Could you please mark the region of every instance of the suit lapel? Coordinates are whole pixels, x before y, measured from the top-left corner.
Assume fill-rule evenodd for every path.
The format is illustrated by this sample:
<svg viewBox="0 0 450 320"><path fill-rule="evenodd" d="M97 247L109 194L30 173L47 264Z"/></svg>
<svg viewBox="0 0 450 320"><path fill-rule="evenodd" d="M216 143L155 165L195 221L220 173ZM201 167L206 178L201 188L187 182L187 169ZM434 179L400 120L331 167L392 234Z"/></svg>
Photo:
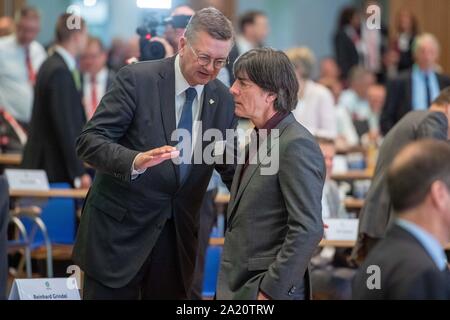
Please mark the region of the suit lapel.
<svg viewBox="0 0 450 320"><path fill-rule="evenodd" d="M160 73L161 78L158 83L159 91L159 98L161 114L164 129L166 138L167 145L175 146L176 142L171 141L171 135L176 129L175 99L175 84L174 57L165 61L167 65Z"/></svg>
<svg viewBox="0 0 450 320"><path fill-rule="evenodd" d="M292 114L291 114L280 122L274 129L278 129L280 132L279 136L272 138L272 134L269 134L261 146L262 150L268 150L263 159L258 158L256 164L249 164L242 178L240 183L237 187L236 196L231 195L230 202L230 207L228 213L228 220L230 224L236 212L237 205L242 197L243 193L258 169L260 169L262 163L267 157L271 152L272 148L277 144L279 144L279 140L285 129L294 121L296 121ZM255 161L254 159L258 156L258 152L250 159L250 163ZM239 180L241 169L239 172L239 176L235 176L235 180ZM271 142L270 149L267 144ZM235 182L233 180L233 185Z"/></svg>
<svg viewBox="0 0 450 320"><path fill-rule="evenodd" d="M175 77L174 64L175 58L171 58L164 61L166 65L160 73L161 78L158 83L159 93L159 100L161 116L166 139L166 144L172 146L176 146L176 141L171 141L171 135L176 129L175 100ZM174 169L177 181L179 181L179 168L171 161L170 161Z"/></svg>

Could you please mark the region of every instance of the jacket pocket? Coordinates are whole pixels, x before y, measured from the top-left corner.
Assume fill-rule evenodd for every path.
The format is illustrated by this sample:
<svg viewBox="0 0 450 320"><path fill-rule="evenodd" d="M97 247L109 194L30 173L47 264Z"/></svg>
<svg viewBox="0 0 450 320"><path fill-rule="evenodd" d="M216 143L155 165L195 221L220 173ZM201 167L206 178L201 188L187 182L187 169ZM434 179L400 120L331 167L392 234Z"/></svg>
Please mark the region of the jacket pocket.
<svg viewBox="0 0 450 320"><path fill-rule="evenodd" d="M113 200L109 197L103 194L99 193L92 197L91 205L115 220L119 222L122 222L128 210L128 209L121 204L117 200Z"/></svg>
<svg viewBox="0 0 450 320"><path fill-rule="evenodd" d="M271 264L275 261L276 257L256 257L254 258L249 258L248 261L248 270L251 271L267 270Z"/></svg>

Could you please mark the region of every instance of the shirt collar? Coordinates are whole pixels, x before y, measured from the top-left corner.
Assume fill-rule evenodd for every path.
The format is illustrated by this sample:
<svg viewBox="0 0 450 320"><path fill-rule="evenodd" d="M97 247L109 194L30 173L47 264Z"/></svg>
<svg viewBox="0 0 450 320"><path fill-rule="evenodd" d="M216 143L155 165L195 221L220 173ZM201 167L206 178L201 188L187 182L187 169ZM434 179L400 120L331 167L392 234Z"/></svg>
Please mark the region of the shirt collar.
<svg viewBox="0 0 450 320"><path fill-rule="evenodd" d="M242 54L243 54L253 49L254 47L249 41L242 36L238 36L236 40L236 44L238 47L239 53Z"/></svg>
<svg viewBox="0 0 450 320"><path fill-rule="evenodd" d="M273 129L285 118L289 115L289 112L278 112L268 120L262 128L256 129L256 131L258 131L262 129L264 129L268 131L269 134L272 129Z"/></svg>
<svg viewBox="0 0 450 320"><path fill-rule="evenodd" d="M413 67L413 72L414 72L419 75L427 75L429 76L433 74L433 69L425 70L425 71L421 69L420 68L417 64L414 64Z"/></svg>
<svg viewBox="0 0 450 320"><path fill-rule="evenodd" d="M70 71L72 71L76 69L76 59L65 49L62 46L58 45L57 45L55 49L55 50L63 59Z"/></svg>
<svg viewBox="0 0 450 320"><path fill-rule="evenodd" d="M180 58L178 54L175 59L175 90L176 96L178 96L182 94L190 87L191 87L187 81L182 73L180 65ZM199 100L202 94L204 89L204 85L198 85L194 87L197 92L197 96Z"/></svg>
<svg viewBox="0 0 450 320"><path fill-rule="evenodd" d="M105 82L107 79L108 74L108 70L105 66L104 68L100 70L96 76L96 82L99 83ZM84 76L85 83L86 82L91 82L91 76L89 73L85 73Z"/></svg>
<svg viewBox="0 0 450 320"><path fill-rule="evenodd" d="M445 254L444 250L439 242L434 236L423 229L417 225L411 222L407 221L403 219L397 219L396 224L401 227L408 232L418 240L430 256L440 270L446 270L448 262Z"/></svg>

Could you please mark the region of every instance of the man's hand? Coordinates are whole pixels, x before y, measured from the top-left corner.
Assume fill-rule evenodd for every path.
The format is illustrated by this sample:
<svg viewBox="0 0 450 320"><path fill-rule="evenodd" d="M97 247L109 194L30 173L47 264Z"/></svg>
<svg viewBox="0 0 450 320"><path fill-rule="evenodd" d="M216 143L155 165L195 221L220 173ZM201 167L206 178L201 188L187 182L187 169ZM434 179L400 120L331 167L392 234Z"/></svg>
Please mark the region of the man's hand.
<svg viewBox="0 0 450 320"><path fill-rule="evenodd" d="M92 183L92 179L89 174L85 174L80 177L76 178L74 182L74 185L76 189L89 189Z"/></svg>
<svg viewBox="0 0 450 320"><path fill-rule="evenodd" d="M175 147L167 146L162 147L142 153L137 156L134 163L134 169L138 171L144 170L148 168L153 167L167 160L173 159L178 157L180 153Z"/></svg>
<svg viewBox="0 0 450 320"><path fill-rule="evenodd" d="M266 301L270 300L269 297L260 291L259 291L257 299L259 301Z"/></svg>

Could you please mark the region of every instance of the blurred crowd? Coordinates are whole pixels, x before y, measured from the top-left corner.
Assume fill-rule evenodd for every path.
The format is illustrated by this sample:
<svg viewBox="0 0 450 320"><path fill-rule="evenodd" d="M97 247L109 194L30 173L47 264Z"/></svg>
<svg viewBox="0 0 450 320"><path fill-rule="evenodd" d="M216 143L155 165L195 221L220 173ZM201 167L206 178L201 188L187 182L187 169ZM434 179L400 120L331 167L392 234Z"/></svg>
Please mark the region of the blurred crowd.
<svg viewBox="0 0 450 320"><path fill-rule="evenodd" d="M368 27L366 10L347 6L340 14L334 37L334 55L318 59L312 49L295 43L286 53L294 66L300 86L298 105L293 112L297 120L317 137L327 164L327 175L322 204L324 218L336 218L349 217L342 205L342 195L337 185L331 178L335 155L380 146L384 138L399 121L410 111L428 110L443 89L450 85L450 78L443 74L439 64L440 44L433 34L423 33L414 14L406 9L395 13L395 25L390 34L386 25L377 30ZM75 142L85 123L93 116L100 101L114 82L115 74L125 65L142 60L143 39L138 36L128 39L114 39L108 49L99 38L90 36L85 21L79 30L70 30L66 24L67 15L61 15L55 28L55 41L45 47L36 40L41 28L41 16L36 8L26 7L19 12L16 18L0 17L0 147L2 152L23 153L23 168L46 170L50 182L66 182L77 188L90 187L93 173L75 155ZM242 54L254 48L265 46L270 31L269 20L266 14L260 11L249 11L240 16L237 23L237 37L226 67L222 69L218 77L228 87L234 82L233 63ZM176 7L165 23L165 33L160 36L149 36L144 42L157 42L164 47L164 58L172 56L178 52L178 42L184 31L183 18L186 22L195 12L187 6ZM242 119L239 125L243 128L252 127L250 122ZM333 260L339 265L347 265L339 261L339 254ZM324 254L315 257L320 266Z"/></svg>

